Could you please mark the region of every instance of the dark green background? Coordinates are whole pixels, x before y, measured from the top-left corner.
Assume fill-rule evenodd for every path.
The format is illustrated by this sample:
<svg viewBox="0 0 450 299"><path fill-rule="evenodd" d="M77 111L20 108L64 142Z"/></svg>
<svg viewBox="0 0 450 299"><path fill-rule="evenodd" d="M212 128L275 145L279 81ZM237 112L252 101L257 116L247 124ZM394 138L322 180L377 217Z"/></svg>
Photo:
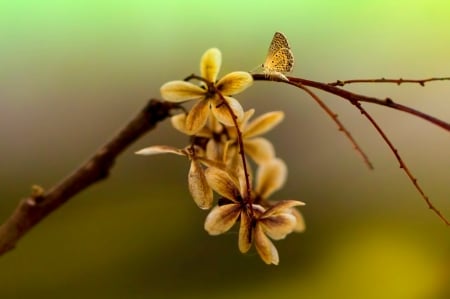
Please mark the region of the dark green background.
<svg viewBox="0 0 450 299"><path fill-rule="evenodd" d="M298 199L308 203L302 210L308 227L305 233L292 235L276 244L280 254L280 266L265 266L256 254L240 255L235 231L219 237L211 237L202 229L206 212L196 208L187 191L187 160L175 156L141 157L132 154L146 145L163 144L184 146L188 140L166 122L133 146L117 162L111 178L85 191L44 221L20 242L17 249L0 258L0 298L394 298L450 298L450 232L435 215L429 211L381 139L363 117L347 102L319 93L338 114L374 162L376 171L369 171L334 124L312 100L299 90L284 85L256 82L253 87L238 97L245 108L256 108L256 115L272 110L285 110L285 121L268 135L289 167L288 183L273 197ZM198 70L200 55L210 47L219 47L223 54L222 74L235 70L250 70L262 63L274 31L282 31L288 36L296 59L293 75L325 82L355 78L423 78L450 75L450 5L448 1L355 1L91 1L0 1L0 220L5 219L34 183L49 187L65 176L104 142L152 97L159 97L159 87L166 81L180 79ZM450 140L447 132L411 116L381 107L365 105L391 138L436 206L450 217ZM357 85L348 87L354 91L383 98L390 95L394 100L450 121L450 82L435 82L423 87L411 85Z"/></svg>

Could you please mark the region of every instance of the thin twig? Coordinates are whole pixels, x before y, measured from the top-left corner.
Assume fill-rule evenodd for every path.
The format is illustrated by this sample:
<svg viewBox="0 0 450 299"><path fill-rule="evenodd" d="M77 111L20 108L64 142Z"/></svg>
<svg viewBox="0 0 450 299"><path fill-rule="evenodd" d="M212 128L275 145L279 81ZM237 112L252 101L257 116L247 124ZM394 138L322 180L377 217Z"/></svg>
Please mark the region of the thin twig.
<svg viewBox="0 0 450 299"><path fill-rule="evenodd" d="M218 91L216 91L222 101L221 105L224 104L233 120L233 123L235 127L237 135L237 139L239 148L239 152L243 165L243 169L245 178L246 188L245 201L249 208L251 217L255 216L254 215L253 208L252 190L249 177L250 177L246 160L245 155L245 150L244 146L242 133L240 129L237 121L237 117L223 95Z"/></svg>
<svg viewBox="0 0 450 299"><path fill-rule="evenodd" d="M433 205L428 197L418 183L417 179L413 175L409 169L406 164L400 156L397 150L382 129L366 110L362 107L361 103L357 102L352 102L352 104L356 106L360 111L371 123L382 137L391 150L395 156L400 165L400 168L404 170L408 177L427 204L430 209L448 226L450 226L450 223L442 213Z"/></svg>
<svg viewBox="0 0 450 299"><path fill-rule="evenodd" d="M175 104L154 100L150 100L148 104L108 142L102 147L89 159L71 174L66 178L46 192L38 188L34 188L35 191L27 198L21 200L16 208L9 218L0 226L0 255L2 255L15 247L17 243L26 233L47 216L73 197L81 191L87 188L96 182L103 180L108 176L111 169L117 156L136 140L155 127L157 123L170 116L171 110L179 107Z"/></svg>
<svg viewBox="0 0 450 299"><path fill-rule="evenodd" d="M338 86L343 87L344 85L358 83L393 83L399 85L403 84L404 83L415 83L425 87L425 83L435 81L446 81L450 80L450 77L432 77L434 78L420 79L405 79L401 78L397 79L388 79L384 78L374 79L362 79L342 80L338 80L332 83L328 83L328 85L334 86Z"/></svg>
<svg viewBox="0 0 450 299"><path fill-rule="evenodd" d="M370 169L374 169L373 165L366 154L358 144L351 134L344 126L340 120L338 119L338 115L331 110L319 97L308 88L299 83L289 83L296 86L302 89L310 95L318 104L333 120L337 124L339 131L343 132L352 144L354 148L362 157L365 163Z"/></svg>

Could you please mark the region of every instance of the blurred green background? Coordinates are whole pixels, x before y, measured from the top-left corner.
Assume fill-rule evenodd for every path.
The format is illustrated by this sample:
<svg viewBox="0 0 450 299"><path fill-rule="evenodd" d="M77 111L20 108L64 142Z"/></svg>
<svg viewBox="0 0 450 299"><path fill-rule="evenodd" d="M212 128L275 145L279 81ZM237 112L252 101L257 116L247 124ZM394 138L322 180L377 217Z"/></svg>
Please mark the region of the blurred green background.
<svg viewBox="0 0 450 299"><path fill-rule="evenodd" d="M164 144L183 146L188 141L165 122L129 149L117 162L109 179L83 192L31 231L15 250L0 258L0 298L359 298L450 298L450 230L430 211L401 170L385 144L363 117L345 101L320 93L324 101L335 110L374 162L376 170L369 171L331 120L303 93L289 86L265 82L257 82L239 98L245 108L255 107L257 115L272 110L285 110L285 121L268 135L289 167L288 183L274 198L295 198L308 203L302 210L307 224L307 231L276 243L281 259L278 267L264 265L255 252L245 255L238 253L235 231L219 237L211 237L202 229L206 212L196 208L187 191L187 161L176 156L138 157L133 152L147 145ZM200 56L209 47L219 47L223 54L222 75L233 70L250 70L263 62L274 31L285 32L296 56L294 75L326 83L340 79L389 77L422 78L450 75L450 2L444 0L314 1L57 1L36 1L0 1L0 220L4 220L35 183L49 187L66 175L110 137L152 97L159 97L160 84L197 72ZM388 134L436 206L450 217L450 140L448 132L408 115L381 107L365 105ZM389 97L450 122L450 82L434 82L424 87L409 85L349 85L353 91L382 98Z"/></svg>

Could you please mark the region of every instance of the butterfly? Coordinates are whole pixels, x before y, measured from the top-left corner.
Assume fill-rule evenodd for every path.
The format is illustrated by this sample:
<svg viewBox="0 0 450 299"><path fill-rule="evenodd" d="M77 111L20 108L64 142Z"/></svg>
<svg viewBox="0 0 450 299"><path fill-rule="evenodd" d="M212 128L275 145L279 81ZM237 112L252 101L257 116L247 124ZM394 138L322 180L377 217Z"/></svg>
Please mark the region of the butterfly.
<svg viewBox="0 0 450 299"><path fill-rule="evenodd" d="M273 37L272 41L269 47L268 53L265 61L262 65L263 70L265 74L269 77L278 77L284 80L289 81L285 75L285 74L293 70L294 58L287 39L285 35L279 32L276 32Z"/></svg>

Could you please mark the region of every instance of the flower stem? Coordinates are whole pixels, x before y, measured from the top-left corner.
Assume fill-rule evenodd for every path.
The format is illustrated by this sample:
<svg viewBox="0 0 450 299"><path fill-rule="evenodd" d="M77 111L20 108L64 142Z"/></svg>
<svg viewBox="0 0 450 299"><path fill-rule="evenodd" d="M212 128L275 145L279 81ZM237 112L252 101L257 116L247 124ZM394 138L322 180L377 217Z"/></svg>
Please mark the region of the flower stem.
<svg viewBox="0 0 450 299"><path fill-rule="evenodd" d="M243 165L246 187L246 192L244 200L247 205L248 205L250 213L250 217L253 218L254 213L253 212L251 192L251 187L249 178L249 174L247 164L245 157L245 153L243 141L242 133L239 128L237 120L237 117L224 97L219 91L216 91L222 101L222 103L227 109L232 117L234 125L236 129L237 135L237 139L239 148L239 152Z"/></svg>

